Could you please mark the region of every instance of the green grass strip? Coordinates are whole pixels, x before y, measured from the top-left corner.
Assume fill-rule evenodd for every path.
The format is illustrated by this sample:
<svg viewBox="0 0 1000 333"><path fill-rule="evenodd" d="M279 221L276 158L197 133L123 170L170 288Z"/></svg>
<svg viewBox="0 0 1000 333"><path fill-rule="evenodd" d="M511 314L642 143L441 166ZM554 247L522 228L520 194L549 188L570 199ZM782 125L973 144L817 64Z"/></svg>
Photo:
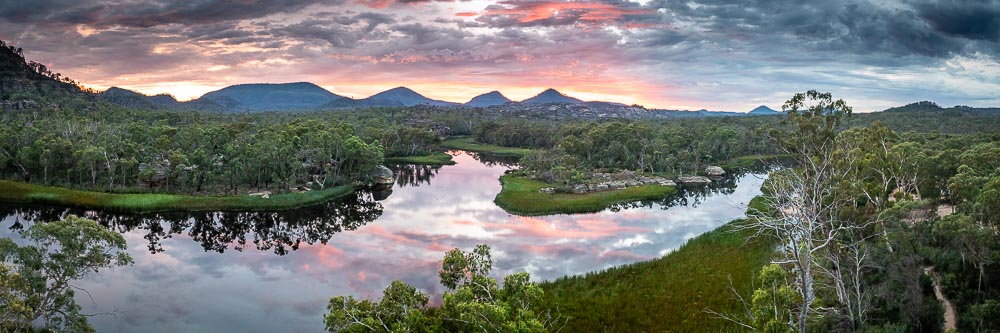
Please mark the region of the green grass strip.
<svg viewBox="0 0 1000 333"><path fill-rule="evenodd" d="M435 152L428 155L420 156L411 156L389 157L384 158L386 163L408 164L429 165L453 165L457 163L452 160L452 156L443 152Z"/></svg>
<svg viewBox="0 0 1000 333"><path fill-rule="evenodd" d="M339 186L321 190L298 193L276 194L267 199L253 196L194 196L190 195L146 193L140 194L123 194L83 191L0 180L0 201L14 203L43 204L108 210L135 213L174 211L266 211L291 209L318 204L353 193L353 186Z"/></svg>
<svg viewBox="0 0 1000 333"><path fill-rule="evenodd" d="M617 190L581 194L561 193L546 194L537 191L545 187L552 187L552 185L539 181L515 176L505 175L500 178L502 189L493 202L509 213L525 216L533 216L557 214L589 213L598 212L613 204L618 203L652 199L659 199L674 193L675 187L656 185L646 185Z"/></svg>
<svg viewBox="0 0 1000 333"><path fill-rule="evenodd" d="M473 137L458 137L443 141L440 145L445 148L455 149L467 151L482 152L496 155L507 156L513 156L522 157L532 152L532 149L524 148L505 147L475 142Z"/></svg>
<svg viewBox="0 0 1000 333"><path fill-rule="evenodd" d="M747 297L752 284L752 279L773 255L774 243L763 239L752 239L747 242L748 232L733 232L732 226L737 220L690 240L674 252L658 259L621 266L579 276L566 277L540 284L544 291L543 308L570 318L563 332L718 332L739 331L732 324L705 313L705 309L732 314L741 313L742 307L729 288L731 279L733 286Z"/></svg>

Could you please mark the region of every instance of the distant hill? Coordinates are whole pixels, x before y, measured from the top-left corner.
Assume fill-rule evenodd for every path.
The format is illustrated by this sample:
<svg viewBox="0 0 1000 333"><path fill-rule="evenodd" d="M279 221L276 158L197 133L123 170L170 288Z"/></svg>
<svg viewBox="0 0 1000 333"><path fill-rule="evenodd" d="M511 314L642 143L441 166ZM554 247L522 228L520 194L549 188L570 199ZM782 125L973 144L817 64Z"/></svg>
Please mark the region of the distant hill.
<svg viewBox="0 0 1000 333"><path fill-rule="evenodd" d="M107 102L128 108L136 109L155 110L167 110L176 111L181 110L224 111L228 109L219 103L209 99L201 99L185 102L179 102L173 96L166 94L160 94L151 96L139 93L131 90L114 87L110 88L97 94L98 99Z"/></svg>
<svg viewBox="0 0 1000 333"><path fill-rule="evenodd" d="M330 92L314 84L306 82L274 84L243 84L230 86L219 90L207 93L200 98L215 101L219 104L226 105L228 111L270 111L303 110L313 109L344 97Z"/></svg>
<svg viewBox="0 0 1000 333"><path fill-rule="evenodd" d="M464 106L475 107L484 107L500 105L511 102L511 100L497 91L493 91L491 92L476 96L469 101L463 104Z"/></svg>
<svg viewBox="0 0 1000 333"><path fill-rule="evenodd" d="M535 96L525 100L521 103L532 104L540 104L561 103L565 103L574 104L583 103L583 101L566 95L554 89L550 88Z"/></svg>
<svg viewBox="0 0 1000 333"><path fill-rule="evenodd" d="M995 114L1000 113L1000 108L995 107L981 108L959 105L949 108L944 108L933 102L927 101L920 101L903 106L890 108L883 111L889 113L926 113L930 114L934 113L957 114L979 114L986 113Z"/></svg>
<svg viewBox="0 0 1000 333"><path fill-rule="evenodd" d="M422 104L436 106L458 106L461 104L450 102L431 99L424 96L406 87L397 87L374 95L359 101L363 104L378 105L384 104L393 105L413 106Z"/></svg>
<svg viewBox="0 0 1000 333"><path fill-rule="evenodd" d="M22 49L8 44L0 39L0 100L7 100L13 93L24 93L45 95L56 93L82 96L83 92L74 81L50 70L43 64L25 59Z"/></svg>
<svg viewBox="0 0 1000 333"><path fill-rule="evenodd" d="M754 109L749 112L748 111L748 115L775 115L782 114L782 112L777 111L763 105L761 105Z"/></svg>

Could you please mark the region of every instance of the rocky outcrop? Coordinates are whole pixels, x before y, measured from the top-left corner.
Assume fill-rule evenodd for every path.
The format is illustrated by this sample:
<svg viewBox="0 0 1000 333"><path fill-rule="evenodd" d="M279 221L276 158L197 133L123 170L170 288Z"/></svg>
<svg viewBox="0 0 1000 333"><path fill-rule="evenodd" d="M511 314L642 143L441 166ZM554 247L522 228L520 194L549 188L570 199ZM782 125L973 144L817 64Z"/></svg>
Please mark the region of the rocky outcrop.
<svg viewBox="0 0 1000 333"><path fill-rule="evenodd" d="M712 182L709 178L701 176L686 176L677 178L677 183L684 185L701 185L708 184Z"/></svg>
<svg viewBox="0 0 1000 333"><path fill-rule="evenodd" d="M643 176L638 176L633 172L628 172L632 179L614 180L609 179L621 178L613 176L621 174L605 174L595 173L593 179L599 182L587 184L576 184L569 190L573 193L579 194L595 192L600 192L612 190L617 190L646 185L677 186L674 181L661 177L655 176L651 177ZM552 187L540 188L539 193L556 193L556 188Z"/></svg>
<svg viewBox="0 0 1000 333"><path fill-rule="evenodd" d="M720 177L725 176L726 172L722 167L716 166L710 166L705 169L705 171L706 175L710 177Z"/></svg>
<svg viewBox="0 0 1000 333"><path fill-rule="evenodd" d="M12 111L31 109L38 107L38 103L33 100L23 100L19 101L4 101L0 102L0 109L5 110L3 111L14 110Z"/></svg>
<svg viewBox="0 0 1000 333"><path fill-rule="evenodd" d="M381 165L377 165L374 169L371 174L371 178L373 183L378 186L391 186L395 182L394 177L394 172L386 167Z"/></svg>

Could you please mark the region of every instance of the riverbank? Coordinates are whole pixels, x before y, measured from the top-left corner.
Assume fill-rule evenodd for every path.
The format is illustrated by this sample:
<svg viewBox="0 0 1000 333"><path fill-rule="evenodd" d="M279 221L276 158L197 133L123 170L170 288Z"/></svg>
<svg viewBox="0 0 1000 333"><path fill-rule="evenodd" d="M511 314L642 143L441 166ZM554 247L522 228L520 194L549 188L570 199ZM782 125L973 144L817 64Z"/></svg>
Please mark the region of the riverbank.
<svg viewBox="0 0 1000 333"><path fill-rule="evenodd" d="M718 165L727 170L741 168L750 168L762 162L767 162L790 159L791 155L783 154L774 154L770 155L751 155L736 157L731 159L725 163Z"/></svg>
<svg viewBox="0 0 1000 333"><path fill-rule="evenodd" d="M535 216L557 214L592 213L601 211L613 204L642 200L660 199L675 192L675 187L654 184L632 187L623 189L579 194L563 193L540 193L539 189L552 186L543 182L526 178L509 175L505 175L500 178L502 189L493 202L509 213L524 216Z"/></svg>
<svg viewBox="0 0 1000 333"><path fill-rule="evenodd" d="M452 165L456 164L451 155L444 152L435 152L430 154L421 156L410 156L388 157L384 159L385 163L407 164L430 165Z"/></svg>
<svg viewBox="0 0 1000 333"><path fill-rule="evenodd" d="M579 276L566 277L542 283L544 294L543 308L570 318L564 331L573 332L661 332L732 331L737 328L730 322L712 317L705 309L724 313L739 313L744 310L729 287L731 283L748 301L754 276L773 256L773 243L764 239L753 239L747 242L748 232L733 231L733 225L743 220L736 220L690 240L678 249L658 259L621 266Z"/></svg>
<svg viewBox="0 0 1000 333"><path fill-rule="evenodd" d="M121 194L74 190L63 188L0 180L0 201L12 203L37 204L53 205L134 213L144 213L174 211L268 211L285 210L315 205L351 194L355 189L351 186L339 186L321 190L296 193L278 194L263 198L259 196L198 196L174 194L145 193L139 194Z"/></svg>
<svg viewBox="0 0 1000 333"><path fill-rule="evenodd" d="M511 156L522 157L531 153L532 149L524 148L505 147L475 142L474 138L470 137L457 137L443 141L440 145L441 147L446 148L468 151L487 153L495 155L506 156Z"/></svg>

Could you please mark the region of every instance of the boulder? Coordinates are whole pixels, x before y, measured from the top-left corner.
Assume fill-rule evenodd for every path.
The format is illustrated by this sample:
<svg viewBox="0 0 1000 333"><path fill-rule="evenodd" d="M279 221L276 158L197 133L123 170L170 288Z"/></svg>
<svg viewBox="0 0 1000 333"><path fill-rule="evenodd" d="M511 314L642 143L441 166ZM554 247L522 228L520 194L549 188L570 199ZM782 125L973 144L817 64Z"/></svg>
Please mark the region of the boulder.
<svg viewBox="0 0 1000 333"><path fill-rule="evenodd" d="M615 181L608 183L609 188L614 189L623 189L626 187L626 183L622 181Z"/></svg>
<svg viewBox="0 0 1000 333"><path fill-rule="evenodd" d="M376 185L389 185L391 186L394 182L394 175L393 171L382 165L377 165L374 169L371 174L372 180Z"/></svg>
<svg viewBox="0 0 1000 333"><path fill-rule="evenodd" d="M609 185L605 183L602 183L592 186L592 188L595 191L605 191L609 190Z"/></svg>
<svg viewBox="0 0 1000 333"><path fill-rule="evenodd" d="M701 176L686 176L684 177L680 177L677 179L677 183L688 185L697 185L708 184L712 182L709 178Z"/></svg>
<svg viewBox="0 0 1000 333"><path fill-rule="evenodd" d="M578 184L580 185L575 185L573 189L573 193L575 193L580 194L589 192L589 186L585 184Z"/></svg>
<svg viewBox="0 0 1000 333"><path fill-rule="evenodd" d="M539 189L539 190L540 193L551 194L556 192L556 189L552 187L548 187Z"/></svg>
<svg viewBox="0 0 1000 333"><path fill-rule="evenodd" d="M643 185L643 183L635 180L627 180L623 182L625 183L626 187L632 187L639 186Z"/></svg>
<svg viewBox="0 0 1000 333"><path fill-rule="evenodd" d="M705 172L708 176L713 177L721 177L725 175L726 171L722 168L718 166L710 166L705 169Z"/></svg>
<svg viewBox="0 0 1000 333"><path fill-rule="evenodd" d="M669 186L673 187L677 185L676 184L674 181L665 179L657 183L660 185L665 186Z"/></svg>

